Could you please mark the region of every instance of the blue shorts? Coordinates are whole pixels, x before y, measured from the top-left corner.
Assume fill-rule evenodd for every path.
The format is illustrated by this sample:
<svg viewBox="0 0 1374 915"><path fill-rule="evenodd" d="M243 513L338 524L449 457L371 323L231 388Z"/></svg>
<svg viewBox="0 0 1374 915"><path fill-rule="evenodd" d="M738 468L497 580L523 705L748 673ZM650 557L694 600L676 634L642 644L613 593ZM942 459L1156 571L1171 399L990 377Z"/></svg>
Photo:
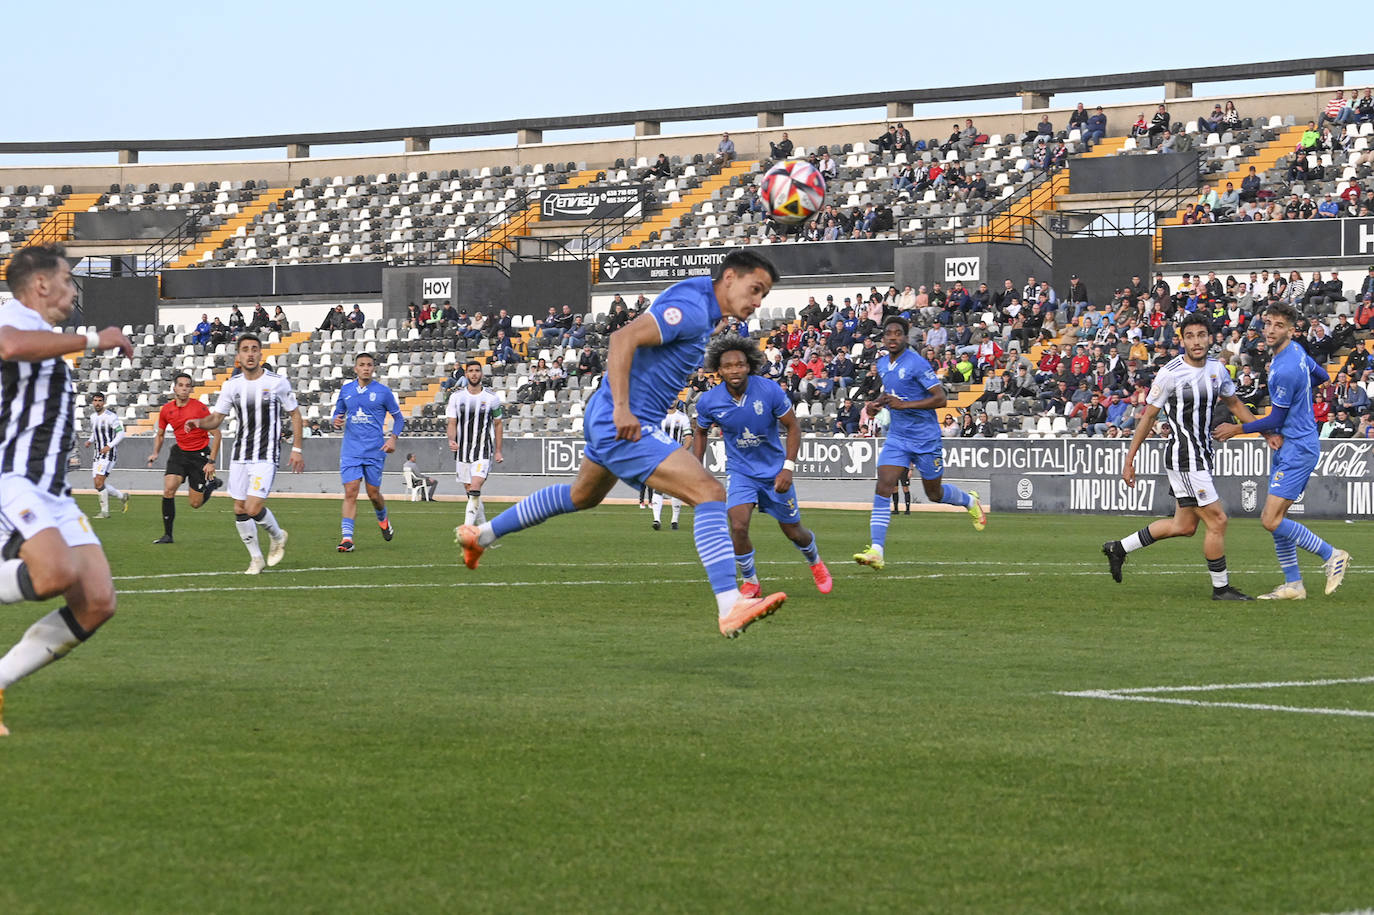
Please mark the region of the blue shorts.
<svg viewBox="0 0 1374 915"><path fill-rule="evenodd" d="M799 523L801 518L794 484L785 493L777 493L774 488L774 478L758 478L736 473L727 473L727 510L739 505L757 503L761 511L773 517L781 523Z"/></svg>
<svg viewBox="0 0 1374 915"><path fill-rule="evenodd" d="M682 446L673 440L656 424L642 423L641 436L637 442L616 439L616 428L608 418L604 420L586 421L584 425L584 457L605 468L621 480L635 487L646 484L648 479L663 461Z"/></svg>
<svg viewBox="0 0 1374 915"><path fill-rule="evenodd" d="M1295 501L1302 495L1308 482L1320 459L1320 452L1292 450L1282 446L1274 457L1268 493L1286 499Z"/></svg>
<svg viewBox="0 0 1374 915"><path fill-rule="evenodd" d="M905 469L914 463L922 480L937 480L943 476L943 457L942 450L928 451L918 451L904 443L888 436L878 457L877 466L893 466Z"/></svg>
<svg viewBox="0 0 1374 915"><path fill-rule="evenodd" d="M381 486L385 457L379 454L377 459L368 458L364 459L349 457L341 457L340 474L341 481L346 484L362 478L370 486Z"/></svg>

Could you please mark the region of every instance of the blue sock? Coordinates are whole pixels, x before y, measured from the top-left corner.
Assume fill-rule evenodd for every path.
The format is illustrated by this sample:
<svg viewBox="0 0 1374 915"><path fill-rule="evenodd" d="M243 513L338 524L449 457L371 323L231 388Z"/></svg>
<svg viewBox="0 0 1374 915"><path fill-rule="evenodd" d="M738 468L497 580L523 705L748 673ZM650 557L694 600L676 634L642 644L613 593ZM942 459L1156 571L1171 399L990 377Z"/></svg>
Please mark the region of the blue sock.
<svg viewBox="0 0 1374 915"><path fill-rule="evenodd" d="M541 488L504 511L491 521L492 531L497 538L539 524L553 516L577 511L571 499L571 488L569 484L558 484Z"/></svg>
<svg viewBox="0 0 1374 915"><path fill-rule="evenodd" d="M1285 576L1285 582L1297 582L1302 581L1296 554L1296 543L1290 538L1281 534L1277 530L1272 533L1279 565Z"/></svg>
<svg viewBox="0 0 1374 915"><path fill-rule="evenodd" d="M885 545L885 539L890 520L891 510L888 497L876 494L873 498L873 505L870 523L871 544L881 547Z"/></svg>
<svg viewBox="0 0 1374 915"><path fill-rule="evenodd" d="M722 501L701 503L694 508L693 531L695 545L713 591L718 594L735 589L737 585L735 574L735 557L728 526L726 504Z"/></svg>
<svg viewBox="0 0 1374 915"><path fill-rule="evenodd" d="M385 506L380 509L373 509L377 520L380 523L386 522L387 518L387 510Z"/></svg>
<svg viewBox="0 0 1374 915"><path fill-rule="evenodd" d="M950 484L944 483L942 490L941 503L946 504L958 505L968 509L972 504L972 498L968 493Z"/></svg>
<svg viewBox="0 0 1374 915"><path fill-rule="evenodd" d="M804 547L798 546L799 550L802 554L809 566L815 565L820 560L816 538L813 532L810 544Z"/></svg>
<svg viewBox="0 0 1374 915"><path fill-rule="evenodd" d="M1300 548L1317 555L1324 560L1330 560L1333 550L1331 546L1300 523L1286 518L1280 522L1274 533L1276 537L1282 535L1292 540Z"/></svg>
<svg viewBox="0 0 1374 915"><path fill-rule="evenodd" d="M343 518L341 522L342 539L353 540L355 525L355 518Z"/></svg>
<svg viewBox="0 0 1374 915"><path fill-rule="evenodd" d="M748 580L757 578L757 573L755 563L755 552L751 551L744 554L735 554L735 561L738 572L741 578Z"/></svg>

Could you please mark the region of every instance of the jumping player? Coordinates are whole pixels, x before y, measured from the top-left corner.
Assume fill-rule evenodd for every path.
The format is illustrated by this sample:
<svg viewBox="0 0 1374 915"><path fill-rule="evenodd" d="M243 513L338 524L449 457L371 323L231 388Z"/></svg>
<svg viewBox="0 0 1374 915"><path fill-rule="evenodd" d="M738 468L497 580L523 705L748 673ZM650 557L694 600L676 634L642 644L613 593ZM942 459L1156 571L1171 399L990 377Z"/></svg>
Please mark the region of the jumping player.
<svg viewBox="0 0 1374 915"><path fill-rule="evenodd" d="M146 462L150 467L155 465L163 445L166 429L172 428L174 441L165 469L162 503L163 534L154 544L172 544L175 518L175 496L183 482L188 482L190 507L198 510L224 482L215 476L216 463L221 444L222 433L218 428L208 432L199 428L187 428L188 421L209 416L209 409L201 400L191 398L194 384L190 375L183 372L175 375L172 400L164 404L159 410L153 450Z"/></svg>
<svg viewBox="0 0 1374 915"><path fill-rule="evenodd" d="M353 538L360 485L365 484L383 539L390 543L395 531L389 520L384 497L380 490L386 454L392 453L404 424L399 404L393 392L381 382L374 380L375 359L371 353L359 353L355 358L355 380L344 385L339 392L333 414L333 428L344 432L340 455L340 476L345 490L341 512L341 540L337 548L338 552L353 552ZM383 426L388 413L392 419L391 433L384 434Z"/></svg>
<svg viewBox="0 0 1374 915"><path fill-rule="evenodd" d="M1162 411L1175 433L1165 446L1165 466L1177 508L1173 518L1157 520L1122 540L1103 544L1113 579L1119 583L1128 554L1165 538L1193 536L1200 521L1207 527L1202 549L1212 583L1212 600L1244 601L1254 599L1230 585L1225 555L1225 534L1228 520L1212 478L1213 458L1211 430L1215 405L1219 400L1241 421L1253 420L1253 414L1235 394L1235 387L1227 368L1207 354L1211 339L1210 322L1198 312L1187 316L1179 327L1184 352L1162 368L1151 386L1144 412L1138 422L1121 473L1128 486L1135 487L1135 457Z"/></svg>
<svg viewBox="0 0 1374 915"><path fill-rule="evenodd" d="M102 392L95 392L91 399L92 415L90 419L90 434L84 446L94 448L92 467L93 485L98 495L100 510L94 517L98 519L109 518L109 500L111 495L120 502L123 512L128 512L129 495L117 489L107 481L117 464L117 447L125 439L125 429L117 414L107 407L106 395Z"/></svg>
<svg viewBox="0 0 1374 915"><path fill-rule="evenodd" d="M834 581L820 557L814 533L802 525L793 475L801 443L801 428L788 396L776 382L758 375L765 361L753 340L727 333L711 342L705 354L705 370L719 373L722 381L699 397L692 433L693 452L699 462L704 458L710 426L720 427L727 456L727 509L736 567L743 581L739 591L746 597L758 597L761 593L749 528L755 505L778 521L781 530L803 555L820 593L830 593ZM778 430L786 430L785 447Z"/></svg>
<svg viewBox="0 0 1374 915"><path fill-rule="evenodd" d="M975 529L981 531L986 527L987 514L976 493L970 494L942 480L942 438L936 411L947 404L946 392L928 361L908 347L909 322L895 314L884 319L882 340L886 352L874 361L883 384L883 393L864 407L869 416L875 415L884 407L889 408L890 422L888 435L878 458L878 477L870 521L871 545L853 557L857 563L879 570L885 566L884 549L891 511L889 504L903 471L914 463L921 477L925 494L930 501L962 506L972 515Z"/></svg>
<svg viewBox="0 0 1374 915"><path fill-rule="evenodd" d="M702 359L708 339L723 317L733 316L745 321L755 312L779 275L771 262L752 252L737 249L726 256L716 277L696 277L679 282L661 294L645 312L611 335L605 378L586 406L584 457L575 482L541 488L481 527L465 525L456 532L468 567L475 569L484 550L500 537L541 523L555 515L589 509L601 503L620 478L635 488L643 483L694 506L694 541L716 599L719 631L729 639L740 635L752 623L774 612L787 598L781 592L762 598L744 598L737 587L724 490L693 457L661 431L660 421Z"/></svg>
<svg viewBox="0 0 1374 915"><path fill-rule="evenodd" d="M1218 425L1214 436L1221 442L1243 432L1279 433L1283 440L1274 457L1268 495L1260 517L1263 525L1272 534L1279 564L1286 581L1259 599L1265 600L1302 600L1307 596L1295 552L1299 546L1324 560L1325 594L1329 595L1339 587L1351 561L1347 550L1335 549L1302 524L1285 517L1289 509L1300 498L1320 458L1320 440L1313 407L1313 387L1329 383L1329 374L1292 341L1299 317L1295 309L1282 303L1267 308L1264 320L1264 338L1273 355L1269 372L1271 410L1265 417L1240 424Z"/></svg>

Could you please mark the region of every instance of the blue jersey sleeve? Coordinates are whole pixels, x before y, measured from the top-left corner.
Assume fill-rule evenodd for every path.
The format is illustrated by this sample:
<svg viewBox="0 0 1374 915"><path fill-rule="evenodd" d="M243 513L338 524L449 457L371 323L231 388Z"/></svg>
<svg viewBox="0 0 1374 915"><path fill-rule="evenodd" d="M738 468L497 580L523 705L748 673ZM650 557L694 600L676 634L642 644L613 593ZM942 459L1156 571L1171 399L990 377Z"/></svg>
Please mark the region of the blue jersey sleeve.
<svg viewBox="0 0 1374 915"><path fill-rule="evenodd" d="M696 422L702 429L708 429L716 423L714 412L714 389L702 395L698 400L696 406Z"/></svg>
<svg viewBox="0 0 1374 915"><path fill-rule="evenodd" d="M333 412L333 416L345 415L347 412L346 398L347 384L339 390Z"/></svg>
<svg viewBox="0 0 1374 915"><path fill-rule="evenodd" d="M693 296L664 293L648 308L648 314L652 315L658 326L662 343L667 344L679 339L697 339L713 330L713 322L701 300Z"/></svg>

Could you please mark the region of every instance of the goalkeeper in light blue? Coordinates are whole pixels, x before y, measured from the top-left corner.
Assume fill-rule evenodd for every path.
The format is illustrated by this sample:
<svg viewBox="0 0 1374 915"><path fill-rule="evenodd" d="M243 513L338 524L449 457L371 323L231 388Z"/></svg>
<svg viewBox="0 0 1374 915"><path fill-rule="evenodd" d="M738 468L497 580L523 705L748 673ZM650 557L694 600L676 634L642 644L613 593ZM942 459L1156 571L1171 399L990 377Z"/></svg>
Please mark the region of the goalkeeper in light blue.
<svg viewBox="0 0 1374 915"><path fill-rule="evenodd" d="M573 483L543 487L483 525L463 525L456 532L467 568L475 569L483 552L498 538L541 523L556 515L587 510L600 504L620 479L634 487L644 484L693 506L694 543L716 598L719 630L727 639L740 635L750 624L773 613L787 598L783 592L751 598L742 595L736 583L734 551L727 521L726 491L687 450L661 430L663 418L702 361L707 341L725 317L748 321L779 276L774 266L761 255L738 249L725 257L715 277L695 277L678 283L663 292L643 314L611 335L603 382L587 403L584 422L585 456Z"/></svg>
<svg viewBox="0 0 1374 915"><path fill-rule="evenodd" d="M878 475L870 523L871 545L853 557L860 564L879 570L885 566L885 542L891 514L890 500L904 471L914 464L922 480L924 492L930 501L964 507L972 517L975 528L980 531L985 528L988 514L976 493L969 493L942 481L943 459L941 432L936 411L946 406L947 397L942 384L928 361L908 346L909 324L905 318L894 315L884 320L882 342L886 352L874 361L882 381L882 395L864 406L868 415L875 415L885 406L891 415L888 435L878 458Z"/></svg>
<svg viewBox="0 0 1374 915"><path fill-rule="evenodd" d="M1291 507L1302 495L1320 459L1320 440L1313 407L1313 389L1330 381L1329 372L1314 362L1293 339L1298 323L1298 312L1287 304L1269 305L1264 317L1264 338L1273 355L1269 371L1270 413L1249 423L1218 425L1213 436L1221 442L1243 432L1277 433L1283 440L1273 459L1268 495L1261 514L1261 523L1272 535L1284 583L1258 599L1275 600L1302 600L1307 596L1296 556L1298 547L1323 559L1326 595L1338 589L1351 561L1347 551L1332 547L1304 525L1285 517Z"/></svg>

